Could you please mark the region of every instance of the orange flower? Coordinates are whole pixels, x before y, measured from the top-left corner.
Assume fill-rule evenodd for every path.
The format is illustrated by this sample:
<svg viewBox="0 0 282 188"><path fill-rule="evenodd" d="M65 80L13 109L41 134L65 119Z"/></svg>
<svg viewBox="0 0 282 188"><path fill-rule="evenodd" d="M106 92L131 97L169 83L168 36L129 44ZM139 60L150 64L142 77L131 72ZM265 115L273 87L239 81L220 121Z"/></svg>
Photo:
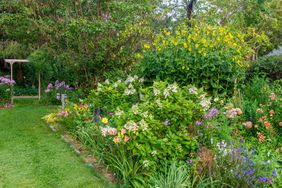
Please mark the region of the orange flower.
<svg viewBox="0 0 282 188"><path fill-rule="evenodd" d="M262 116L262 119L265 120L268 118L266 116Z"/></svg>
<svg viewBox="0 0 282 188"><path fill-rule="evenodd" d="M274 110L270 110L269 113L271 115L275 114Z"/></svg>
<svg viewBox="0 0 282 188"><path fill-rule="evenodd" d="M264 124L268 130L269 129L271 128L271 124L270 123L266 121L265 123L264 121Z"/></svg>
<svg viewBox="0 0 282 188"><path fill-rule="evenodd" d="M259 142L264 142L265 141L265 137L262 133L258 132L257 133L257 137L258 135Z"/></svg>
<svg viewBox="0 0 282 188"><path fill-rule="evenodd" d="M279 122L279 126L281 126L282 128L282 122Z"/></svg>

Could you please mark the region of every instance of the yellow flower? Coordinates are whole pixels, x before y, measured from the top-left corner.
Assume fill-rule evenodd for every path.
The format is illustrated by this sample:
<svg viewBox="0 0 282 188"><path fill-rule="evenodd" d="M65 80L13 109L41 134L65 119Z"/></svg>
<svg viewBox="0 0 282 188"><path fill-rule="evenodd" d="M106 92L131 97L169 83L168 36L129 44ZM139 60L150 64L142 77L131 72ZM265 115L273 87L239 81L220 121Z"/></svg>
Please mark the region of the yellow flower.
<svg viewBox="0 0 282 188"><path fill-rule="evenodd" d="M144 43L144 48L147 49L151 48L150 47L150 45L146 43L145 45Z"/></svg>
<svg viewBox="0 0 282 188"><path fill-rule="evenodd" d="M138 53L134 56L138 59L140 59L142 57L140 53Z"/></svg>
<svg viewBox="0 0 282 188"><path fill-rule="evenodd" d="M168 31L169 32L165 32L165 35L170 36L170 32Z"/></svg>
<svg viewBox="0 0 282 188"><path fill-rule="evenodd" d="M106 118L102 118L102 123L104 124L108 124L108 119Z"/></svg>
<svg viewBox="0 0 282 188"><path fill-rule="evenodd" d="M188 47L187 43L183 43L185 49L186 48Z"/></svg>
<svg viewBox="0 0 282 188"><path fill-rule="evenodd" d="M198 48L199 46L199 44L195 44L195 48Z"/></svg>

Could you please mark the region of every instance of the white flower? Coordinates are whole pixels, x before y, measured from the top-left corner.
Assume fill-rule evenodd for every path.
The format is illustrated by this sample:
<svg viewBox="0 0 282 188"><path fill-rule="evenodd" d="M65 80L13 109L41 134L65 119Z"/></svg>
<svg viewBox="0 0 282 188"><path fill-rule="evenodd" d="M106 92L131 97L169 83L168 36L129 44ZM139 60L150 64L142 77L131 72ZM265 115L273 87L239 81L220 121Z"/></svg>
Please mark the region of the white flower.
<svg viewBox="0 0 282 188"><path fill-rule="evenodd" d="M207 99L205 98L201 100L200 103L200 104L204 109L205 110L209 109L209 108L211 104L210 99Z"/></svg>
<svg viewBox="0 0 282 188"><path fill-rule="evenodd" d="M134 78L130 75L129 75L126 80L125 83L130 83L134 81Z"/></svg>
<svg viewBox="0 0 282 188"><path fill-rule="evenodd" d="M124 126L124 128L135 133L138 131L139 127L140 126L136 125L138 124L133 121L128 121Z"/></svg>
<svg viewBox="0 0 282 188"><path fill-rule="evenodd" d="M123 111L118 108L116 112L114 114L119 117L123 115L124 113L124 111Z"/></svg>
<svg viewBox="0 0 282 188"><path fill-rule="evenodd" d="M160 109L163 108L163 104L161 102L159 98L156 100L156 103Z"/></svg>
<svg viewBox="0 0 282 188"><path fill-rule="evenodd" d="M106 137L108 132L108 129L106 128L101 128L101 132L102 136Z"/></svg>
<svg viewBox="0 0 282 188"><path fill-rule="evenodd" d="M148 112L149 111L146 111L142 113L142 115L144 118L148 118L149 117Z"/></svg>
<svg viewBox="0 0 282 188"><path fill-rule="evenodd" d="M116 81L113 86L116 88L118 87L118 83Z"/></svg>
<svg viewBox="0 0 282 188"><path fill-rule="evenodd" d="M139 79L139 82L142 83L144 82L144 77L143 77Z"/></svg>
<svg viewBox="0 0 282 188"><path fill-rule="evenodd" d="M194 94L198 94L198 89L197 88L193 86L194 87L189 88L189 93Z"/></svg>
<svg viewBox="0 0 282 188"><path fill-rule="evenodd" d="M169 90L175 93L177 92L178 87L176 83L170 85L166 88Z"/></svg>
<svg viewBox="0 0 282 188"><path fill-rule="evenodd" d="M217 96L215 99L214 97L214 102L218 102L219 100L219 98Z"/></svg>
<svg viewBox="0 0 282 188"><path fill-rule="evenodd" d="M151 155L154 156L157 154L157 151L155 150L151 152Z"/></svg>
<svg viewBox="0 0 282 188"><path fill-rule="evenodd" d="M148 129L148 125L145 121L145 120L142 119L139 123L142 130L142 131L146 131Z"/></svg>
<svg viewBox="0 0 282 188"><path fill-rule="evenodd" d="M169 90L167 89L165 89L163 93L163 94L166 99L169 95Z"/></svg>
<svg viewBox="0 0 282 188"><path fill-rule="evenodd" d="M160 94L160 90L159 90L155 88L153 90L155 96L156 96Z"/></svg>
<svg viewBox="0 0 282 188"><path fill-rule="evenodd" d="M117 83L121 83L123 81L119 80L118 79Z"/></svg>
<svg viewBox="0 0 282 188"><path fill-rule="evenodd" d="M137 75L134 75L133 79L136 80L138 80L139 79Z"/></svg>
<svg viewBox="0 0 282 188"><path fill-rule="evenodd" d="M105 84L110 84L109 80L107 80L109 79L105 80Z"/></svg>
<svg viewBox="0 0 282 188"><path fill-rule="evenodd" d="M149 161L148 160L145 160L144 159L143 164L145 168L149 166Z"/></svg>
<svg viewBox="0 0 282 188"><path fill-rule="evenodd" d="M137 115L138 113L139 108L138 110L138 104L134 104L136 105L133 105L131 109L133 113L133 114Z"/></svg>

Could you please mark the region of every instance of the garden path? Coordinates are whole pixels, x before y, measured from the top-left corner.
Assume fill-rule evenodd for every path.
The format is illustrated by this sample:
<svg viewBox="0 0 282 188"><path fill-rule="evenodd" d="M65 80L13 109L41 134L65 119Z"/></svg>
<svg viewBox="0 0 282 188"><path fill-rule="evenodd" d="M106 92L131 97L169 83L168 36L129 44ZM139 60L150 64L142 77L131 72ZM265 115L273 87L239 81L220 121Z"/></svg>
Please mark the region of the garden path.
<svg viewBox="0 0 282 188"><path fill-rule="evenodd" d="M9 188L20 187L22 188L27 187L45 188L50 187L63 187L72 188L81 187L85 188L89 187L94 188L105 187L109 187L109 184L90 167L85 165L80 157L76 155L74 151L61 139L59 134L54 134L44 123L40 118L52 110L52 107L41 106L29 103L22 104L17 104L15 108L11 109L0 109L0 188L5 187Z"/></svg>

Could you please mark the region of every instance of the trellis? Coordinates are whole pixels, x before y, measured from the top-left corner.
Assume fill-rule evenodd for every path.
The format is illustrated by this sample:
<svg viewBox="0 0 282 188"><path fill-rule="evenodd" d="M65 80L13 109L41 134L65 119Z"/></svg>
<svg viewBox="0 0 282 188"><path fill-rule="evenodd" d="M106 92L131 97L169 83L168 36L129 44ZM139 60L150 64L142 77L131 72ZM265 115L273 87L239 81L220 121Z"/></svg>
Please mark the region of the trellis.
<svg viewBox="0 0 282 188"><path fill-rule="evenodd" d="M36 96L13 96L13 92L12 95L11 101L13 105L14 99L28 99L32 98L39 99L41 98L41 77L39 72L38 77L38 95ZM25 59L4 59L4 62L9 64L10 66L10 79L13 80L13 64L16 63L28 63L29 61Z"/></svg>

